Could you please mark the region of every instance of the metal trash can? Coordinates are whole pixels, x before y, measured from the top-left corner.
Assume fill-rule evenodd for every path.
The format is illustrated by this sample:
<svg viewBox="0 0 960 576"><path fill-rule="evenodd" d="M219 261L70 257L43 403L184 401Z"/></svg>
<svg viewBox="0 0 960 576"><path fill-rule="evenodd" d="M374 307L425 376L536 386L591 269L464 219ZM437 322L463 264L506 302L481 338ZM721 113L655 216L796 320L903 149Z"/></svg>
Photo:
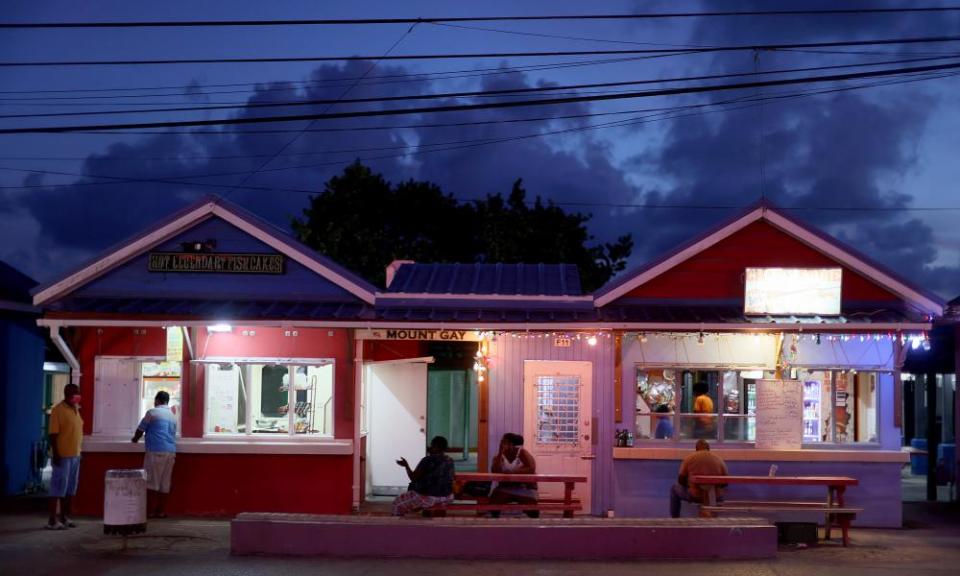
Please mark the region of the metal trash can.
<svg viewBox="0 0 960 576"><path fill-rule="evenodd" d="M146 484L145 471L141 469L122 469L120 470L107 470L105 476L104 513L104 534L118 534L125 535L146 532Z"/></svg>
<svg viewBox="0 0 960 576"><path fill-rule="evenodd" d="M910 457L911 463L911 475L927 475L928 463L929 458L927 454L923 454L911 453ZM911 446L913 449L927 451L927 442L926 438L915 438L911 440Z"/></svg>

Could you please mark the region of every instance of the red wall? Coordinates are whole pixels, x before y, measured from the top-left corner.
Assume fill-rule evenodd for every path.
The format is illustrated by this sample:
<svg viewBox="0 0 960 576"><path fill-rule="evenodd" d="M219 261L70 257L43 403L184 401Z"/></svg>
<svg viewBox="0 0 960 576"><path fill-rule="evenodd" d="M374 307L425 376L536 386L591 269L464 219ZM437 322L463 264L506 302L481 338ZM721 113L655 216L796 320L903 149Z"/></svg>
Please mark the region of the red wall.
<svg viewBox="0 0 960 576"><path fill-rule="evenodd" d="M84 433L88 435L92 433L93 421L93 410L95 395L95 360L98 355L129 356L166 356L166 336L164 328L119 328L107 327L101 328L85 327L74 328L70 338L71 347L80 364L81 370L80 388L82 397L81 412L84 422Z"/></svg>
<svg viewBox="0 0 960 576"><path fill-rule="evenodd" d="M199 359L210 356L304 358L333 358L335 362L334 372L335 416L334 435L338 438L353 438L354 369L352 331L340 329L290 329L235 326L231 333L208 333L205 328L191 329L191 339ZM73 328L71 345L81 365L82 414L85 434L92 434L95 393L95 360L98 355L131 356L166 356L166 337L164 328ZM199 437L203 436L204 396L203 370L190 363L188 350L184 345L184 366L189 368L189 376L183 379L182 437Z"/></svg>
<svg viewBox="0 0 960 576"><path fill-rule="evenodd" d="M837 267L837 262L765 222L757 221L632 291L626 296L642 298L744 299L744 269L748 267ZM843 266L842 296L843 301L891 301L899 298L861 275Z"/></svg>
<svg viewBox="0 0 960 576"><path fill-rule="evenodd" d="M363 343L363 357L364 361L381 361L419 358L428 355L428 342L424 341L396 340L365 340Z"/></svg>
<svg viewBox="0 0 960 576"><path fill-rule="evenodd" d="M352 456L244 454L189 454L179 453L174 468L168 510L171 515L210 516L232 516L242 512L277 512L331 514L350 514L352 506ZM101 516L103 511L105 472L110 469L142 468L143 455L138 453L84 453L80 471L80 478L75 510L80 515Z"/></svg>

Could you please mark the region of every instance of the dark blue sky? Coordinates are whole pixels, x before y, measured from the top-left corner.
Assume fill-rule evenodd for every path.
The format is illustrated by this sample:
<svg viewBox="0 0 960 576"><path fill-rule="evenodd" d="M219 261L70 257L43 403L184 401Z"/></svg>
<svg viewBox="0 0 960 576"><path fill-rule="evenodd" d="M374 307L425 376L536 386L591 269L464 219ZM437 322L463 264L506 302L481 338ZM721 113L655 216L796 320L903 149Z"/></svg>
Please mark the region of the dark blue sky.
<svg viewBox="0 0 960 576"><path fill-rule="evenodd" d="M633 208L621 205L746 206L764 195L945 297L960 295L960 193L958 78L951 77L779 100L760 106L722 101L757 97L758 91L663 97L561 106L313 122L310 128L347 130L298 133L307 122L146 134L0 135L0 258L44 281L202 195L228 192L196 183L316 190L356 157L391 179L427 178L462 200L509 190L514 179L522 177L529 192L594 214L590 229L602 241L630 231L636 240L634 263L639 263L731 215L729 209ZM382 54L402 37L393 54L537 50L604 49L887 38L958 34L958 14L466 24L503 30L591 38L596 40L557 39L432 25L356 27L0 31L3 60L117 59ZM0 69L0 115L154 107L337 98L373 63L354 62L343 65L310 63ZM757 64L749 52L681 56L517 71L489 69L598 60L603 57L381 63L347 94L356 97L628 80L871 62L960 53L959 43L841 49L845 53L763 52ZM772 8L764 1L562 3L332 2L29 2L5 1L3 21L401 17ZM237 189L229 198L283 226L307 204L306 193ZM715 106L651 117L627 126L568 131L651 113L503 123L497 121L711 104ZM143 114L116 117L0 119L4 127L63 122L132 121ZM110 183L93 175L163 179L190 177L190 184ZM242 111L150 115L150 119L207 118L263 113ZM822 85L765 89L763 95L793 94L826 88ZM530 136L506 143L467 147L448 143ZM830 8L841 2L796 0L775 5ZM450 78L414 79L397 75L457 70ZM405 127L411 124L490 122L458 127ZM447 143L430 152L411 153L417 144ZM80 92L106 88L152 88L125 92ZM235 133L271 128L290 131L270 134ZM94 95L138 98L62 99ZM260 173L249 174L286 146ZM871 6L904 6L903 2L876 2ZM356 109L341 103L332 110Z"/></svg>

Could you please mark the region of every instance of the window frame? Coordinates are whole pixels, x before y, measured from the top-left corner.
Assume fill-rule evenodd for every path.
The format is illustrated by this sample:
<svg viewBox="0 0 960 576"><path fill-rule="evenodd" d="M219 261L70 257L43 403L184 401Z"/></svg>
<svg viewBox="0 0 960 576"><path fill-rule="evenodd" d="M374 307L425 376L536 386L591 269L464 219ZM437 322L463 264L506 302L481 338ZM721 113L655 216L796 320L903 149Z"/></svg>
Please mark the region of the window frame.
<svg viewBox="0 0 960 576"><path fill-rule="evenodd" d="M682 373L686 371L705 372L717 372L721 374L717 384L717 399L714 413L718 428L716 437L707 441L729 448L755 448L755 441L739 440L726 441L725 436L725 416L723 412L724 384L722 373L730 371L740 372L754 370L759 370L765 373L772 372L766 367L751 368L740 366L701 366L635 363L631 383L634 393L639 396L638 384L639 373L661 370L674 370L678 374L673 383L673 391L676 409L670 414L674 432L673 437L666 439L644 438L636 438L634 444L646 447L692 445L696 442L696 438L680 438L681 416L689 417L694 414L680 411L682 388L683 384ZM794 371L821 372L828 372L831 389L829 410L831 414L835 414L836 404L836 383L839 375L852 371L856 374L871 374L876 379L874 421L876 441L840 442L836 441L836 422L831 418L828 440L821 442L802 442L801 449L822 449L835 450L852 448L880 448L881 442L882 402L880 398L880 381L881 375L890 371L878 370L859 370L848 368L795 367L786 369L789 375L794 375ZM637 434L637 417L640 413L635 400L632 421L633 434ZM653 431L653 417L656 413L651 411L647 414ZM747 414L731 414L727 417L748 418Z"/></svg>
<svg viewBox="0 0 960 576"><path fill-rule="evenodd" d="M265 442L282 440L287 441L307 442L321 440L325 441L336 438L336 358L309 358L235 357L211 356L192 362L202 366L204 371L204 380L202 438L207 439L240 439ZM241 385L248 386L247 377L248 367L253 365L266 366L284 366L288 374L293 375L294 385L288 385L287 396L287 434L258 434L253 432L253 411L250 403L245 401L244 410L245 432L212 432L208 430L209 404L209 389L206 385L206 366L214 364L233 364L240 368ZM331 404L330 417L330 433L319 432L315 434L296 432L296 410L289 410L290 405L296 407L295 371L297 367L306 366L321 367L331 365L331 391L329 400L316 409L324 410L327 403ZM326 423L326 413L323 419Z"/></svg>
<svg viewBox="0 0 960 576"><path fill-rule="evenodd" d="M133 356L127 355L96 355L94 359L94 381L93 422L91 438L109 438L128 437L119 433L101 432L103 413L101 402L105 400L101 385L101 361L125 361L135 364L136 391L131 397L123 400L127 405L128 415L132 417L132 423L128 434L132 436L143 416L141 412L144 387L143 363L157 363L167 361L166 356L156 355ZM183 388L185 373L185 363L181 362L180 379L181 392ZM177 437L181 437L181 428L178 418Z"/></svg>

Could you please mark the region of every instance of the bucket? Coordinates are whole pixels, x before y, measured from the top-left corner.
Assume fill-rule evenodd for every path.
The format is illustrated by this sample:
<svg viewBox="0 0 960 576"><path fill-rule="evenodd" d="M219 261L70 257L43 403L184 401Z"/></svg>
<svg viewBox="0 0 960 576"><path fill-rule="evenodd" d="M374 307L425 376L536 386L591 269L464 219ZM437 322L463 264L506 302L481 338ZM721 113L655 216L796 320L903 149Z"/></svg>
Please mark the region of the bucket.
<svg viewBox="0 0 960 576"><path fill-rule="evenodd" d="M145 471L140 468L130 470L107 470L105 476L104 513L104 534L129 534L142 533L146 531L146 484Z"/></svg>

